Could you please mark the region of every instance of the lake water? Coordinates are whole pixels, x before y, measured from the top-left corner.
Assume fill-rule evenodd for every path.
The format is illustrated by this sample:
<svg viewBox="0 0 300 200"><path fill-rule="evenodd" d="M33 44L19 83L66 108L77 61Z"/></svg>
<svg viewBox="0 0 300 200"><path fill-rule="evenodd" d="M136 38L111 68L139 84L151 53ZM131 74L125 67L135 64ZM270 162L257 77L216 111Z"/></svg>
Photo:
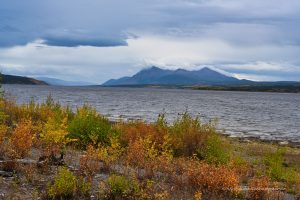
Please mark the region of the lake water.
<svg viewBox="0 0 300 200"><path fill-rule="evenodd" d="M208 91L173 89L135 88L113 88L91 87L72 87L48 86L9 85L3 85L5 91L15 97L18 103L26 103L32 98L39 102L44 101L50 93L54 99L65 105L67 104L74 108L79 105L87 103L95 107L101 113L107 116L112 120L123 119L142 119L150 122L155 120L160 112L166 113L167 118L170 122L180 113L187 111L193 115L198 116L204 121L212 120L216 118L219 120L218 124L218 128L231 136L244 137L258 137L262 139L273 140L288 140L294 142L300 142L300 94L272 93L238 92L216 91Z"/></svg>

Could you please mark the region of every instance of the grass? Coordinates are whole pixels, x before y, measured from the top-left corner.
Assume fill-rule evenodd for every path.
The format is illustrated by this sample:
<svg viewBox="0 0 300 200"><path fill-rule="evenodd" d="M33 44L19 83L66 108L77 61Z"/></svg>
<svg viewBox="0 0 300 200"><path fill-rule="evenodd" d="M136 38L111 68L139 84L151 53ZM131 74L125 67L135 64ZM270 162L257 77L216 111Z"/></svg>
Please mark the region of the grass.
<svg viewBox="0 0 300 200"><path fill-rule="evenodd" d="M27 191L28 194L48 199L90 199L91 195L100 199L232 199L238 198L267 199L275 196L278 200L288 192L294 195L300 195L300 149L289 147L282 148L277 145L258 142L241 143L237 140L224 137L217 132L215 122L203 123L197 118L193 118L187 113L182 114L172 123L167 123L163 115L159 116L156 122L148 123L141 121L121 122L113 124L91 107L86 105L79 108L74 112L67 107L62 106L49 97L44 103L39 104L31 101L27 104L17 105L14 101L2 98L0 102L0 157L3 161L0 165L0 170L12 171L18 178L20 184L10 183L4 185L1 192L7 192L7 197L21 195L23 199L29 197L18 191ZM269 188L279 188L275 191L264 192ZM16 187L4 187L10 184ZM34 193L30 188L37 188ZM242 187L250 189L245 191Z"/></svg>

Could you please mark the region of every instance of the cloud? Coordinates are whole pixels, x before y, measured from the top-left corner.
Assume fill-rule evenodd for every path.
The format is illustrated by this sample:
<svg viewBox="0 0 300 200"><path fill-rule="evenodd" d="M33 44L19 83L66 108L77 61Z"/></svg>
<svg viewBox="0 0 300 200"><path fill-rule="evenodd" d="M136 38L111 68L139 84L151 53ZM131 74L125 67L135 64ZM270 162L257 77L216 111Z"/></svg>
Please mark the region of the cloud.
<svg viewBox="0 0 300 200"><path fill-rule="evenodd" d="M195 69L204 66L210 66L234 74L249 74L266 79L300 80L299 66L300 42L300 0L145 0L128 0L124 1L114 0L107 1L85 0L28 0L24 1L14 0L0 0L0 64L4 72L31 75L55 76L59 78L91 80L99 83L108 79L131 74L149 65L156 65L167 68L178 68Z"/></svg>
<svg viewBox="0 0 300 200"><path fill-rule="evenodd" d="M300 70L296 62L291 64L290 60L299 61L298 56L295 52L299 52L300 48L282 46L278 47L273 45L265 46L250 46L246 47L227 43L221 40L214 40L182 38L179 40L175 37L164 37L157 35L148 35L139 38L127 40L128 46L118 46L111 48L101 48L89 46L67 47L48 46L38 41L23 46L19 46L6 49L0 49L0 64L4 73L20 74L30 76L48 76L71 80L93 81L91 82L101 83L111 78L116 78L127 75L131 75L143 68L153 65L171 69L182 68L191 70L195 69L199 69L206 66L225 71L232 75L243 74L256 75L264 80L296 80L300 81Z"/></svg>
<svg viewBox="0 0 300 200"><path fill-rule="evenodd" d="M60 46L69 47L86 46L105 47L124 46L128 45L126 44L128 43L124 40L108 39L100 39L102 40L96 39L89 39L81 38L83 39L65 38L54 38L48 37L50 38L43 38L44 41L41 43L51 46Z"/></svg>

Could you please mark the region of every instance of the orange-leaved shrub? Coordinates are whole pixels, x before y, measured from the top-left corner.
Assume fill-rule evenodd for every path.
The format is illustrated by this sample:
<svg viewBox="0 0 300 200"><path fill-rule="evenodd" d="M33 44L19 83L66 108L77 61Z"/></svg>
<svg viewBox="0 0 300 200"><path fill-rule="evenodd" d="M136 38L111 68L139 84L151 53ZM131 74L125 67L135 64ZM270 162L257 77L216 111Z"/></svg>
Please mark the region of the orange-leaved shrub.
<svg viewBox="0 0 300 200"><path fill-rule="evenodd" d="M100 172L101 166L101 164L97 158L97 154L96 149L92 146L94 145L90 145L87 147L86 154L81 156L80 159L80 170L83 175L87 177L90 182L92 182L93 178L94 175L98 172Z"/></svg>
<svg viewBox="0 0 300 200"><path fill-rule="evenodd" d="M167 135L168 131L167 127L163 126L160 126L162 125L157 123L153 124L150 124L143 121L134 121L132 122L124 123L119 123L115 126L119 133L120 131L120 139L123 145L127 146L130 143L140 139L141 138L147 138L152 141L157 145L162 144L164 140L165 135Z"/></svg>
<svg viewBox="0 0 300 200"><path fill-rule="evenodd" d="M152 141L148 138L140 138L137 140L133 141L129 143L126 153L126 164L131 166L136 167L139 169L143 169L145 170L145 174L144 175L149 177L153 176L155 172L169 172L170 170L170 166L173 158L173 154L171 149L170 149L168 144L166 142L162 143L164 144L156 145L156 143ZM165 141L169 141L166 138Z"/></svg>
<svg viewBox="0 0 300 200"><path fill-rule="evenodd" d="M10 138L10 142L15 153L15 156L21 158L27 156L30 151L33 144L33 140L35 136L33 133L32 124L33 123L29 120L25 121L23 121L19 123L12 133L11 137Z"/></svg>
<svg viewBox="0 0 300 200"><path fill-rule="evenodd" d="M205 194L214 196L215 195L219 195L225 197L237 195L240 189L239 186L239 177L236 173L235 170L225 165L217 166L208 164L204 162L193 159L189 159L191 160L186 160L184 164L183 163L184 169L184 176L187 176L188 184L196 189L196 191L200 191Z"/></svg>

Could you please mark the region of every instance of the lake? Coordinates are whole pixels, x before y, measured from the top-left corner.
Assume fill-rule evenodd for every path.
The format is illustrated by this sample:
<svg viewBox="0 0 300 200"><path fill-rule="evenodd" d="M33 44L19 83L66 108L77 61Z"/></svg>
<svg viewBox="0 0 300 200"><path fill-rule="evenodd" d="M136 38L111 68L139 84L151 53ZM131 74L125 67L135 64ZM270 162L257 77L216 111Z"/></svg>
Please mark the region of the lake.
<svg viewBox="0 0 300 200"><path fill-rule="evenodd" d="M55 100L65 105L70 105L74 110L78 106L87 103L93 106L102 114L112 120L125 119L123 120L142 119L151 122L155 120L159 113L165 113L167 117L168 121L172 121L181 113L187 111L194 116L199 116L201 120L205 122L218 118L218 129L234 137L256 137L267 140L286 140L294 142L300 142L300 94L274 93L239 92L217 91L206 91L182 89L137 88L116 88L94 87L73 87L51 86L15 85L3 85L5 92L14 97L18 103L27 103L32 98L39 102L44 101L50 93Z"/></svg>

